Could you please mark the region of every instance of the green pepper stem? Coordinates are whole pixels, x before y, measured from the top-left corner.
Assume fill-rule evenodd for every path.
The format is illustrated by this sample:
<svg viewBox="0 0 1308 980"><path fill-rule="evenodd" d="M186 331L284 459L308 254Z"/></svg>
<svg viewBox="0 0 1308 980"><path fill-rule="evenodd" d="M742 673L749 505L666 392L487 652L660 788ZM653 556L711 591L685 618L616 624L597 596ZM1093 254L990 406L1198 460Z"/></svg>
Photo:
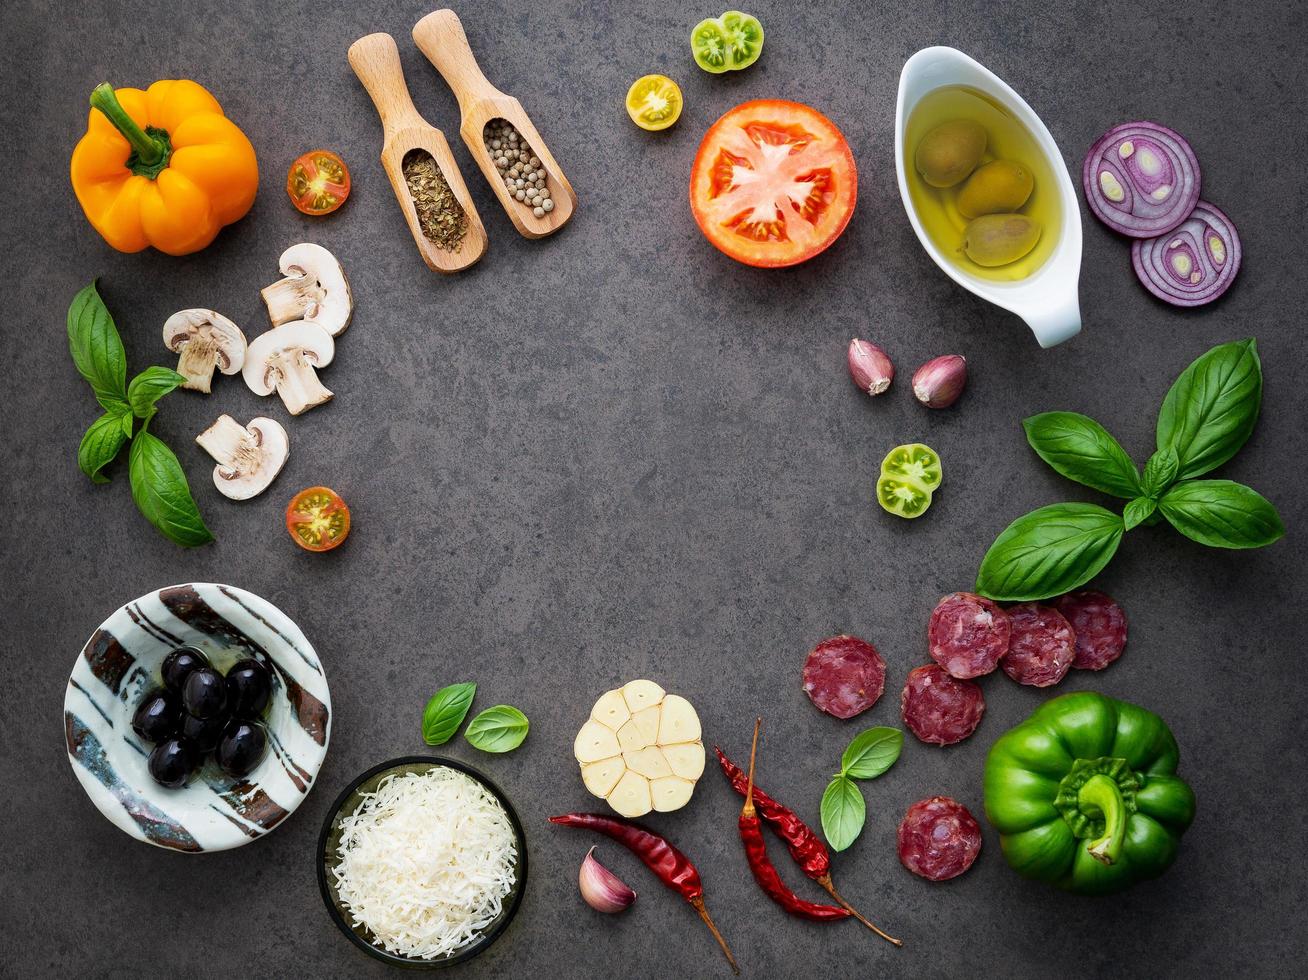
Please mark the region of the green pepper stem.
<svg viewBox="0 0 1308 980"><path fill-rule="evenodd" d="M147 134L124 109L118 99L112 86L106 81L95 88L90 97L90 105L102 113L130 143L140 163L147 167L152 167L162 160L168 148L166 143Z"/></svg>
<svg viewBox="0 0 1308 980"><path fill-rule="evenodd" d="M1083 811L1098 812L1105 820L1104 834L1087 844L1090 857L1106 865L1114 865L1120 857L1125 838L1127 812L1120 789L1116 782L1104 774L1096 774L1087 780L1079 790L1078 802Z"/></svg>

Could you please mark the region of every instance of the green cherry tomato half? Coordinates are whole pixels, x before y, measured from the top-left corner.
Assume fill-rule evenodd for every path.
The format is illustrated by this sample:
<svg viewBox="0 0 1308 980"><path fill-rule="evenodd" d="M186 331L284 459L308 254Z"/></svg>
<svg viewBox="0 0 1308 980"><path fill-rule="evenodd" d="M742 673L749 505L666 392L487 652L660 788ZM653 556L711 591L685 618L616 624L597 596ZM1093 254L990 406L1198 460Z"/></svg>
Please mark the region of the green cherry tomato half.
<svg viewBox="0 0 1308 980"><path fill-rule="evenodd" d="M692 31L690 41L695 62L702 69L711 73L723 73L731 67L727 36L718 18L707 18L696 25Z"/></svg>
<svg viewBox="0 0 1308 980"><path fill-rule="evenodd" d="M939 457L932 449L922 444L908 444L894 448L883 460L877 486L877 499L882 508L895 515L911 519L919 516L929 508L934 491L941 485L942 471Z"/></svg>
<svg viewBox="0 0 1308 980"><path fill-rule="evenodd" d="M730 10L721 15L719 19L726 37L729 56L729 66L733 71L747 68L758 60L764 43L764 35L762 25L757 18L739 11Z"/></svg>

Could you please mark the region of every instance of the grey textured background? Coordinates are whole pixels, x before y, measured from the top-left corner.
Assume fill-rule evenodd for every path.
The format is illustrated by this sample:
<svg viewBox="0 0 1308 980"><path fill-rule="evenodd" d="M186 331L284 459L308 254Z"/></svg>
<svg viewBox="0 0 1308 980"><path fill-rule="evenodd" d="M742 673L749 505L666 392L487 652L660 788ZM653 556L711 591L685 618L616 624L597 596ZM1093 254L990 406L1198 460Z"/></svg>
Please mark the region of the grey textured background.
<svg viewBox="0 0 1308 980"><path fill-rule="evenodd" d="M1021 880L1004 865L993 833L967 876L933 886L898 866L893 828L911 800L949 793L981 813L980 771L986 747L1050 694L988 678L988 715L972 740L943 752L910 739L896 768L866 788L868 828L834 868L845 893L907 943L897 951L851 923L824 928L787 919L749 881L734 832L738 802L711 769L687 810L653 819L699 862L713 911L749 977L831 974L942 977L1289 975L1305 961L1303 627L1304 286L1305 7L1291 4L750 3L768 31L764 57L749 72L713 78L692 66L684 36L712 7L632 3L467 3L458 8L487 75L523 101L577 189L581 209L561 235L530 243L514 232L456 139L452 141L492 240L482 264L457 278L436 278L421 264L377 162L381 126L344 58L350 41L373 30L395 35L418 109L454 137L455 101L407 36L428 2L5 4L3 271L6 431L0 783L6 786L0 974L11 976L380 976L385 972L340 937L322 908L313 872L313 846L330 799L360 770L422 748L418 720L428 694L452 680L478 681L478 705L516 703L534 723L526 746L508 757L481 756L460 739L448 751L485 768L513 797L529 829L533 875L518 921L467 976L724 977L727 968L694 913L609 843L599 852L641 895L630 914L605 920L579 902L574 874L591 838L545 824L547 813L591 805L571 758L572 736L600 691L644 675L695 701L709 741L743 752L754 712L766 714L760 781L816 823L818 797L848 738L870 724L895 724L903 675L925 659L925 620L939 595L969 585L984 547L1012 517L1047 501L1098 498L1056 477L1025 447L1019 419L1046 408L1078 409L1101 419L1139 460L1151 450L1153 414L1175 373L1213 343L1256 335L1267 373L1263 421L1225 474L1258 487L1280 506L1291 536L1261 553L1210 552L1160 527L1135 530L1101 582L1127 608L1133 631L1127 655L1103 675L1074 674L1061 689L1096 688L1158 710L1175 729L1200 810L1172 872L1117 898L1083 901ZM1204 194L1235 218L1245 243L1244 270L1223 303L1187 314L1156 304L1132 278L1127 245L1086 219L1082 336L1042 352L1021 323L952 286L918 248L895 191L892 123L898 68L916 48L955 43L1005 77L1042 114L1075 171L1092 139L1122 119L1154 117L1187 135L1204 166ZM95 812L70 773L59 729L64 680L83 639L118 605L158 586L188 580L226 581L266 596L298 621L325 661L336 711L331 750L313 794L278 832L239 851L190 859L132 842ZM288 423L292 459L269 493L242 505L217 496L194 436L220 412L287 418L282 407L222 378L211 396L172 395L153 428L177 449L217 543L188 553L159 537L134 510L121 462L109 487L92 487L73 463L78 440L97 408L67 357L63 319L71 295L96 275L126 341L131 369L172 361L158 339L163 319L182 306L216 306L256 335L267 323L257 290L275 279L278 253L300 239L335 250L353 282L358 312L324 378L336 401ZM180 75L207 84L258 150L263 182L252 214L191 258L115 254L86 225L68 185L66 165L95 82L139 85ZM685 198L689 165L703 130L731 105L753 97L787 97L817 105L844 129L859 164L859 207L844 237L821 258L786 272L748 270L711 250L692 223ZM801 658L817 639L843 629L871 638L889 662L888 695L855 723L820 716L798 689ZM870 493L879 459L892 444L922 439L942 452L947 480L928 516L911 524L885 516ZM301 218L281 190L290 159L317 144L340 150L355 175L352 200L330 220ZM341 490L355 514L349 544L327 557L298 551L280 526L287 498L314 482ZM689 105L673 131L647 136L628 123L620 101L632 78L657 69L678 79ZM905 382L917 362L953 350L970 358L972 384L955 410L931 414L915 405ZM854 333L884 344L901 370L892 392L872 402L847 381L843 349ZM785 874L806 896L821 898L775 849Z"/></svg>

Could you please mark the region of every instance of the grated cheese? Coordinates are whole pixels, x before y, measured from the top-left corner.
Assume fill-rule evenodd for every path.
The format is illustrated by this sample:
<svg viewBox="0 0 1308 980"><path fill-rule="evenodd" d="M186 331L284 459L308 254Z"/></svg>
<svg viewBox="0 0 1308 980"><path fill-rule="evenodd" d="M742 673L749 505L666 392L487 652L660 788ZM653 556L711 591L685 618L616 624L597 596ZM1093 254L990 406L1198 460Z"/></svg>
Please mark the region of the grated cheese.
<svg viewBox="0 0 1308 980"><path fill-rule="evenodd" d="M337 850L339 863L332 869L339 898L356 926L366 927L387 951L412 958L431 959L451 954L475 941L499 915L516 878L517 853L514 830L500 802L480 783L461 771L446 767L434 767L422 773L407 773L385 777L374 793L366 794L354 812L342 819L342 833Z"/></svg>

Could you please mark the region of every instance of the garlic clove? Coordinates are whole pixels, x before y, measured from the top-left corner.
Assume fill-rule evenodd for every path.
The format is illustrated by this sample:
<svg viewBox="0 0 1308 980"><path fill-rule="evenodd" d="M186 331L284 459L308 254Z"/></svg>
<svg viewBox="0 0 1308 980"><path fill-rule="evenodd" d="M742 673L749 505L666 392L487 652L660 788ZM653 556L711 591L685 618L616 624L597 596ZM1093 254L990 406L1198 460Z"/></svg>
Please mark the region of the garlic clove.
<svg viewBox="0 0 1308 980"><path fill-rule="evenodd" d="M592 846L584 859L579 872L579 886L582 897L590 906L598 911L610 914L621 912L630 907L636 898L636 893L612 872L601 864L592 856L596 847Z"/></svg>
<svg viewBox="0 0 1308 980"><path fill-rule="evenodd" d="M955 403L963 392L967 378L966 362L964 356L952 354L937 357L925 363L914 372L912 383L914 396L924 406L935 409L947 408Z"/></svg>
<svg viewBox="0 0 1308 980"><path fill-rule="evenodd" d="M879 395L888 389L894 377L894 367L885 351L878 346L867 341L856 338L851 340L848 351L848 366L850 374L855 384L870 396Z"/></svg>

